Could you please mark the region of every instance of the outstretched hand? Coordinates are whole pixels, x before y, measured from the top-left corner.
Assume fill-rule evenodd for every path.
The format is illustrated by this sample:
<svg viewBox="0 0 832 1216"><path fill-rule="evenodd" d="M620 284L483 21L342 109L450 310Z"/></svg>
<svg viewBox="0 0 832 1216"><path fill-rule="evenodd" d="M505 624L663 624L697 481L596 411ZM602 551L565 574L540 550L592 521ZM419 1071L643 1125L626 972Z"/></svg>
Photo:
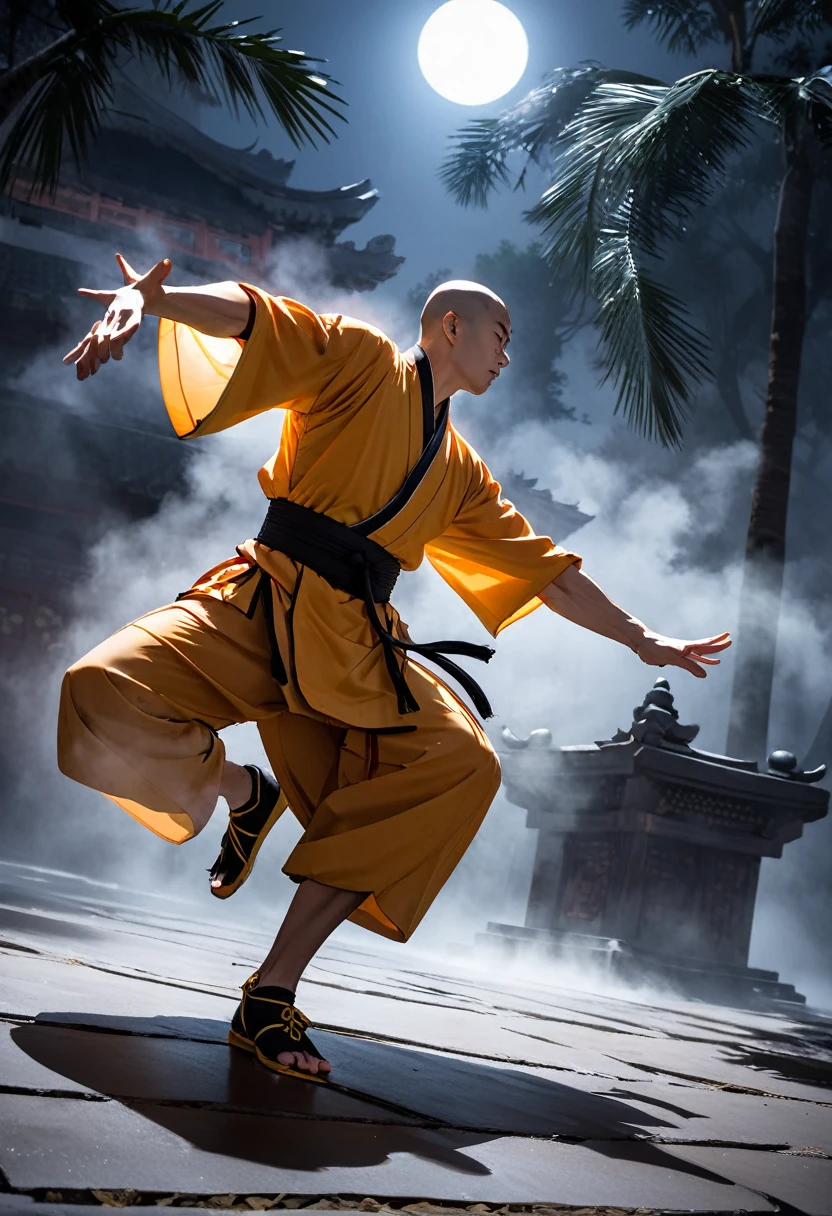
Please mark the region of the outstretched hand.
<svg viewBox="0 0 832 1216"><path fill-rule="evenodd" d="M95 322L84 338L62 359L65 364L75 364L78 381L96 373L100 366L112 358L119 361L122 357L124 345L137 332L144 314L160 294L163 282L172 268L168 258L158 262L145 275L139 275L120 254L115 254L124 279L124 286L114 290L79 289L79 294L99 301L106 309L104 319Z"/></svg>
<svg viewBox="0 0 832 1216"><path fill-rule="evenodd" d="M707 673L704 667L718 665L721 660L712 656L732 645L730 635L725 633L697 641L686 641L665 637L647 630L644 636L633 648L640 659L645 663L652 666L676 666L688 671L697 677L704 678Z"/></svg>

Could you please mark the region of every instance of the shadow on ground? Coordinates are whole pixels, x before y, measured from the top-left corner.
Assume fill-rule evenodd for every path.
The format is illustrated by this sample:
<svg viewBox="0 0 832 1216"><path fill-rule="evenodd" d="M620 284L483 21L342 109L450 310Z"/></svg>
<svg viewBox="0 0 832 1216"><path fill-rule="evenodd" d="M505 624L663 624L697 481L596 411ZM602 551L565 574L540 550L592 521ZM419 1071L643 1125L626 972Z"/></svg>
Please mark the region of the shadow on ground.
<svg viewBox="0 0 832 1216"><path fill-rule="evenodd" d="M226 1022L183 1017L135 1018L71 1012L50 1012L12 1030L13 1043L35 1062L89 1092L104 1095L204 1151L275 1167L313 1171L336 1166L364 1167L382 1164L394 1153L408 1153L467 1175L488 1175L489 1169L463 1151L504 1135L558 1137L591 1144L602 1155L616 1155L615 1141L631 1143L650 1129L675 1126L612 1095L591 1094L558 1081L506 1068L334 1033L316 1032L317 1041L332 1063L336 1084L318 1085L272 1074L250 1056L226 1046ZM723 1181L721 1176L663 1151L661 1147L639 1142L637 1155L646 1162L701 1179ZM328 1120L326 1136L310 1134L309 1120ZM672 1113L685 1117L689 1112L676 1105Z"/></svg>

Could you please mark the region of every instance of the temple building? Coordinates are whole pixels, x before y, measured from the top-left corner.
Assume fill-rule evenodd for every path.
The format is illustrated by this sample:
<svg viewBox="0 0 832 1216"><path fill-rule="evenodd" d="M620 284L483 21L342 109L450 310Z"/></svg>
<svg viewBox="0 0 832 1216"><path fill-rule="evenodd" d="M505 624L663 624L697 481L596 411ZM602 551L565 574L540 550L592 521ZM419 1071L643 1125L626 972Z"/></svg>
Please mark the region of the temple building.
<svg viewBox="0 0 832 1216"><path fill-rule="evenodd" d="M99 386L83 393L83 406L67 408L71 374L59 359L89 326L90 306L75 295L78 285L108 285L114 278L113 252L119 250L139 268L166 254L175 262L175 282L210 282L236 277L269 283L269 266L282 247L301 238L313 244L322 280L340 288L367 292L394 275L403 259L395 254L394 236L374 236L361 248L341 236L370 212L379 195L368 180L320 192L289 186L294 163L274 158L267 150L235 149L218 142L132 84L124 83L81 170L68 155L55 196L33 196L29 183L21 177L0 201L0 402L3 442L0 468L0 653L7 657L46 641L66 612L67 596L83 573L88 549L117 519L134 519L154 513L163 495L181 485L190 450L174 438L159 404L134 377L123 376L106 388L118 393L118 409L102 404Z"/></svg>
<svg viewBox="0 0 832 1216"><path fill-rule="evenodd" d="M582 972L670 990L700 1000L771 1009L806 1000L774 972L749 965L749 950L761 860L775 858L811 824L828 815L829 791L818 787L827 768L801 769L793 753L773 750L763 772L755 761L727 757L692 747L700 727L681 724L668 681L660 677L634 712L630 727L596 743L554 747L548 729L536 729L524 740L503 729L501 757L504 788L509 801L527 811L527 827L536 832L534 861L524 925L490 922L477 944L493 962L526 954L540 965L570 963Z"/></svg>

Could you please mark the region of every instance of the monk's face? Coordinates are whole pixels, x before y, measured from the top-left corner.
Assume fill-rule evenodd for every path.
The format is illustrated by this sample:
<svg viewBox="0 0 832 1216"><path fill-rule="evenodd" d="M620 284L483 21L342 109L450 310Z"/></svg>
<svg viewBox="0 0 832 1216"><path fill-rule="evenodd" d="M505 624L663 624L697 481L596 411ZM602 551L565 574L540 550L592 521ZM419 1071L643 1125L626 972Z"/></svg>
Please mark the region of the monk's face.
<svg viewBox="0 0 832 1216"><path fill-rule="evenodd" d="M453 338L453 363L460 388L475 395L484 393L510 361L506 348L510 338L511 324L508 312L504 305L495 302L482 305L477 301L469 311L455 317L455 332Z"/></svg>

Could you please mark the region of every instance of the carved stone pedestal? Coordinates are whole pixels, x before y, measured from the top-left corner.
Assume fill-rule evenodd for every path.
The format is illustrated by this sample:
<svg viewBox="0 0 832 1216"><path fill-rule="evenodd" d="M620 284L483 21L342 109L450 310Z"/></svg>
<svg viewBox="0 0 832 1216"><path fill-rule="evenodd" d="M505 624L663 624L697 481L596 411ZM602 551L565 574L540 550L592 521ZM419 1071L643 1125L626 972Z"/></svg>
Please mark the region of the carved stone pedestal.
<svg viewBox="0 0 832 1216"><path fill-rule="evenodd" d="M527 824L539 833L527 913L523 927L492 923L476 942L503 957L532 952L552 958L592 964L628 981L659 981L690 997L741 1004L806 1000L774 973L747 967L747 960L761 857L780 857L784 844L801 836L804 824L827 815L829 792L811 786L826 770L799 774L789 753L772 752L768 772L759 772L756 764L699 751L689 746L699 728L680 726L667 681L659 680L635 713L632 727L608 742L554 749L547 731L537 731L523 741L504 731L502 757L504 787L510 801L527 809Z"/></svg>

